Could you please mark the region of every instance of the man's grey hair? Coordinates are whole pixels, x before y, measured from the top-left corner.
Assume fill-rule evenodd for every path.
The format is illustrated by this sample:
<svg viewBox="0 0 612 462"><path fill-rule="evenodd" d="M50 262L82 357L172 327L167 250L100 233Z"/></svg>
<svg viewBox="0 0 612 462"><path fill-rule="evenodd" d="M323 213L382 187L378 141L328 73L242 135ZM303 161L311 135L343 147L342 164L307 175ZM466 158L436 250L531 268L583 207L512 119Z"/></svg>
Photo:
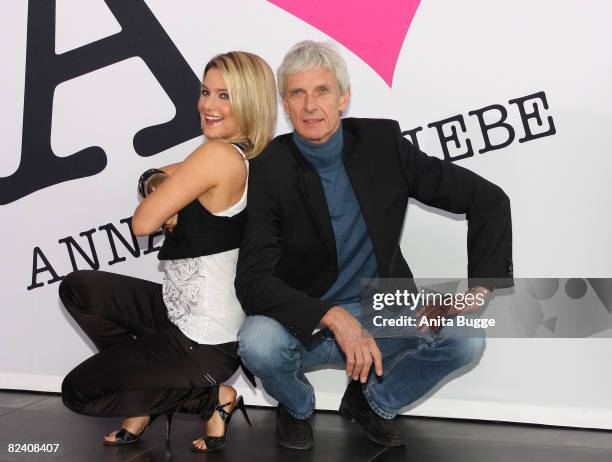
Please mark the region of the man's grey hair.
<svg viewBox="0 0 612 462"><path fill-rule="evenodd" d="M316 70L322 68L334 73L339 84L341 93L350 88L350 84L347 67L344 60L331 43L319 42L308 40L297 43L291 48L284 57L283 61L277 71L277 84L281 97L285 97L285 80L290 75L307 70Z"/></svg>

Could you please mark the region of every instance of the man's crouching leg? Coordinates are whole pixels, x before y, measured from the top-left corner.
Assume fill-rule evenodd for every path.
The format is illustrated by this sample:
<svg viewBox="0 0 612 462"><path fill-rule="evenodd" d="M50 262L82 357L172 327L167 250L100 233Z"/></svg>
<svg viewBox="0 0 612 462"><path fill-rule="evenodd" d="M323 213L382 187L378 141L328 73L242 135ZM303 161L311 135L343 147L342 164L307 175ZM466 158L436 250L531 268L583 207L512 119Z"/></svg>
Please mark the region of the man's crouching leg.
<svg viewBox="0 0 612 462"><path fill-rule="evenodd" d="M340 411L345 417L356 420L362 425L371 439L385 446L398 446L406 443L409 429L396 417L404 407L412 404L438 385L443 378L455 371L478 361L482 354L485 346L485 338L446 335L437 337L434 342L420 341L417 348L410 348L387 357L384 366L384 375L381 379L371 375L364 386L354 380L347 389L343 398ZM384 357L386 348L393 342L402 342L402 339L384 339L379 344Z"/></svg>
<svg viewBox="0 0 612 462"><path fill-rule="evenodd" d="M248 316L244 322L238 335L240 357L250 371L260 379L266 392L279 402L277 414L277 441L279 445L293 449L310 449L313 445L312 429L307 419L312 415L314 408L314 391L304 374L300 352L302 345L300 341L292 335L279 323L269 316Z"/></svg>

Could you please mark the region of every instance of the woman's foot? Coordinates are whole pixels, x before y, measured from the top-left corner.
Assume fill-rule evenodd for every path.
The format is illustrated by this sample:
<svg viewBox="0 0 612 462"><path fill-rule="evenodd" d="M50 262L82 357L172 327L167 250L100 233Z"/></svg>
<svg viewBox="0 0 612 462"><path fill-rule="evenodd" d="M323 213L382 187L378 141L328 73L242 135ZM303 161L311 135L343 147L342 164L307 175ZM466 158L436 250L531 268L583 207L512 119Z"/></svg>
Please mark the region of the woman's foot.
<svg viewBox="0 0 612 462"><path fill-rule="evenodd" d="M225 423L218 411L215 411L206 424L206 435L209 437L222 437L225 433ZM218 402L221 403L230 403L223 408L227 413L231 412L236 402L237 392L233 387L225 385L220 385L219 389ZM203 450L207 448L203 438L199 438L192 441L193 445L197 448Z"/></svg>
<svg viewBox="0 0 612 462"><path fill-rule="evenodd" d="M124 421L121 428L128 430L131 433L135 435L140 435L144 428L146 427L150 420L150 416L147 415L145 416L127 417ZM116 439L116 435L119 430L117 430L105 435L104 440L107 443L115 443Z"/></svg>

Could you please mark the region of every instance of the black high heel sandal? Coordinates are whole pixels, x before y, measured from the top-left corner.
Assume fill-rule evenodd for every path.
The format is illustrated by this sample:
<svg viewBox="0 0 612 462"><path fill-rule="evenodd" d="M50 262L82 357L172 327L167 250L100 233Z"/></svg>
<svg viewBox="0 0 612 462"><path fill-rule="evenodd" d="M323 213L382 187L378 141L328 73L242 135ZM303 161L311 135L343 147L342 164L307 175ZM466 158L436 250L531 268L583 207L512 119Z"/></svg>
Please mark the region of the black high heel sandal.
<svg viewBox="0 0 612 462"><path fill-rule="evenodd" d="M149 426L161 415L165 415L167 419L166 424L166 433L165 437L166 443L168 443L170 434L173 415L172 412L168 414L163 414L151 415L148 423L141 431L138 435L131 432L124 428L117 431L114 442L104 441L104 445L109 446L113 446L129 444L134 443L140 440Z"/></svg>
<svg viewBox="0 0 612 462"><path fill-rule="evenodd" d="M252 425L247 413L242 396L239 396L230 412L225 411L224 407L230 404L229 402L224 404L218 404L215 409L220 415L224 423L225 432L224 432L223 436L215 437L210 437L206 436L201 439L206 443L206 448L202 449L198 448L192 442L191 451L199 453L208 453L222 448L225 444L229 426L232 416L237 409L239 409L243 415L247 423L252 427Z"/></svg>

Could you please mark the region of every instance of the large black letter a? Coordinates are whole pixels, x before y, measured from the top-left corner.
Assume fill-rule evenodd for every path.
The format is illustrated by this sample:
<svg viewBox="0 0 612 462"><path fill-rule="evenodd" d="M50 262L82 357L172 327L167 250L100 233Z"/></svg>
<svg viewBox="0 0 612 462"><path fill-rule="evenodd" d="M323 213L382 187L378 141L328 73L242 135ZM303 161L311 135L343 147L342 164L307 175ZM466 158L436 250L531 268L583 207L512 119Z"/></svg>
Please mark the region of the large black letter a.
<svg viewBox="0 0 612 462"><path fill-rule="evenodd" d="M0 179L0 204L8 204L31 193L55 184L97 174L105 168L107 160L103 149L94 145L67 157L58 157L54 154L50 144L54 89L62 82L129 58L139 56L147 65L176 107L176 116L166 123L141 129L134 137L134 149L140 156L150 156L201 134L196 108L199 80L143 0L104 0L123 30L114 35L59 55L55 54L55 0L29 0L28 7L27 45L21 161L15 174Z"/></svg>

